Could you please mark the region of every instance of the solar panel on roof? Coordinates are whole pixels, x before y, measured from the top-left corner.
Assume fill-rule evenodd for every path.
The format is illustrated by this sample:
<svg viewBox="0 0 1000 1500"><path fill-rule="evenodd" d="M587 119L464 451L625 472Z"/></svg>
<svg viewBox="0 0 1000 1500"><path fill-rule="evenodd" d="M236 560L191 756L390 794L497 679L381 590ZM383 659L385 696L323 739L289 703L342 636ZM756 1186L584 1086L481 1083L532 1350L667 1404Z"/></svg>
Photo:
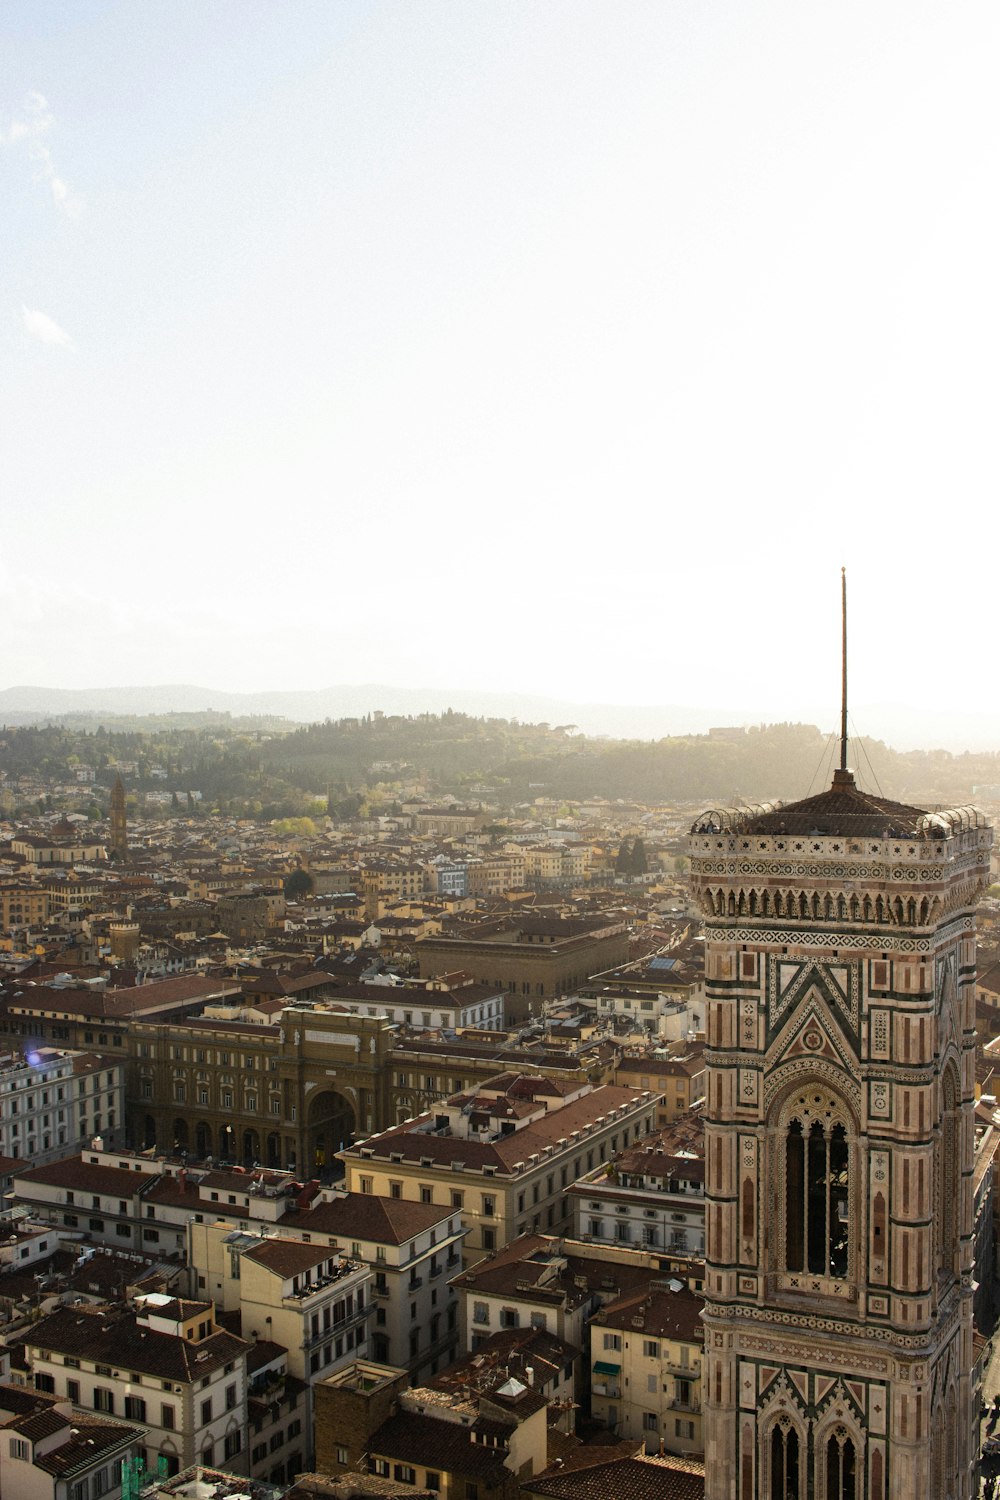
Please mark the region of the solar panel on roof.
<svg viewBox="0 0 1000 1500"><path fill-rule="evenodd" d="M649 969L668 970L676 967L676 959L671 957L657 956L650 960L649 965Z"/></svg>

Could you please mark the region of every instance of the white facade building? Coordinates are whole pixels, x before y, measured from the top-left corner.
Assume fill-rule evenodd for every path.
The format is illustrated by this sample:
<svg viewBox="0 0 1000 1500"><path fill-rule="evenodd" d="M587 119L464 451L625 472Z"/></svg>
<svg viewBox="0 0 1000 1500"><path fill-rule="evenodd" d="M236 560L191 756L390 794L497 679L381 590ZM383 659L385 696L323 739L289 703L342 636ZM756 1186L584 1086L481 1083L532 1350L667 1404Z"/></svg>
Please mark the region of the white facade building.
<svg viewBox="0 0 1000 1500"><path fill-rule="evenodd" d="M120 1060L93 1053L66 1051L48 1046L0 1057L0 1156L25 1159L36 1165L64 1158L98 1135L109 1141L121 1127L124 1113L124 1077Z"/></svg>

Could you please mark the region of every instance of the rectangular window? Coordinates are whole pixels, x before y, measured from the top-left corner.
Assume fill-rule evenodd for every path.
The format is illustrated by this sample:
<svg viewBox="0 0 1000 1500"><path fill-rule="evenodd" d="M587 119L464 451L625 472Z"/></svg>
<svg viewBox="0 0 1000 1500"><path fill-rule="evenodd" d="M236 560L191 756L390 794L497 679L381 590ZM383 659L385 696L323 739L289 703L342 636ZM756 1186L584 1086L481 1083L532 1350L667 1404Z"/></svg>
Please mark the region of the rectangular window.
<svg viewBox="0 0 1000 1500"><path fill-rule="evenodd" d="M657 1421L657 1414L653 1412L643 1412L643 1430L654 1432L658 1430Z"/></svg>
<svg viewBox="0 0 1000 1500"><path fill-rule="evenodd" d="M657 1340L643 1340L643 1354L647 1357L658 1358L659 1354L659 1346Z"/></svg>
<svg viewBox="0 0 1000 1500"><path fill-rule="evenodd" d="M208 1425L212 1420L212 1409L213 1405L211 1397L201 1402L201 1425Z"/></svg>
<svg viewBox="0 0 1000 1500"><path fill-rule="evenodd" d="M160 1423L161 1427L167 1430L174 1430L175 1424L175 1409L171 1404L163 1403L161 1406L161 1416Z"/></svg>
<svg viewBox="0 0 1000 1500"><path fill-rule="evenodd" d="M228 1461L241 1451L242 1447L242 1435L241 1431L237 1430L226 1435L224 1446L225 1457Z"/></svg>
<svg viewBox="0 0 1000 1500"><path fill-rule="evenodd" d="M26 1461L30 1460L30 1445L28 1441L20 1438L11 1438L9 1448L10 1456L15 1459Z"/></svg>
<svg viewBox="0 0 1000 1500"><path fill-rule="evenodd" d="M146 1423L146 1403L144 1399L130 1395L125 1397L125 1419L142 1423Z"/></svg>

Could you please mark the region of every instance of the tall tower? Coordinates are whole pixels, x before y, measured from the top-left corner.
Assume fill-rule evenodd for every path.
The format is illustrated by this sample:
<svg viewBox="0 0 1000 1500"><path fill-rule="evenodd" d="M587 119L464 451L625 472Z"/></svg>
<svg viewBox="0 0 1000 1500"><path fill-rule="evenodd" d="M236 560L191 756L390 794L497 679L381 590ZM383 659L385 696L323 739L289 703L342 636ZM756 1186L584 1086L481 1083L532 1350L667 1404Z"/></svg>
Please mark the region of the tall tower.
<svg viewBox="0 0 1000 1500"><path fill-rule="evenodd" d="M128 855L126 804L125 790L120 776L117 772L111 795L111 856L118 859L126 859Z"/></svg>
<svg viewBox="0 0 1000 1500"><path fill-rule="evenodd" d="M695 823L689 840L691 883L706 924L706 1210L705 1411L707 1500L971 1500L976 1456L972 1313L975 904L988 878L992 830L974 807L931 813L863 793L846 767L846 728L840 767L828 791L797 803L708 812Z"/></svg>

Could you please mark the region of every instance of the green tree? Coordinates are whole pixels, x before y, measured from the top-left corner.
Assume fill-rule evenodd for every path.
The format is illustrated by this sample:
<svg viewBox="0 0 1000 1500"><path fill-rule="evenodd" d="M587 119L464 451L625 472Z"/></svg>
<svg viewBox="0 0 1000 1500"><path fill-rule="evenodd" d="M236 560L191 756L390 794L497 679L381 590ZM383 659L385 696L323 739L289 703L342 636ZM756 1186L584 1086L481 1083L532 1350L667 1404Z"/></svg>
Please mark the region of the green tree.
<svg viewBox="0 0 1000 1500"><path fill-rule="evenodd" d="M289 900L296 901L312 894L314 889L314 881L310 875L305 869L298 867L287 876L283 884L284 893Z"/></svg>
<svg viewBox="0 0 1000 1500"><path fill-rule="evenodd" d="M309 837L316 837L317 830L315 822L309 817L298 817L292 816L276 820L273 825L275 832L283 836L296 838Z"/></svg>

